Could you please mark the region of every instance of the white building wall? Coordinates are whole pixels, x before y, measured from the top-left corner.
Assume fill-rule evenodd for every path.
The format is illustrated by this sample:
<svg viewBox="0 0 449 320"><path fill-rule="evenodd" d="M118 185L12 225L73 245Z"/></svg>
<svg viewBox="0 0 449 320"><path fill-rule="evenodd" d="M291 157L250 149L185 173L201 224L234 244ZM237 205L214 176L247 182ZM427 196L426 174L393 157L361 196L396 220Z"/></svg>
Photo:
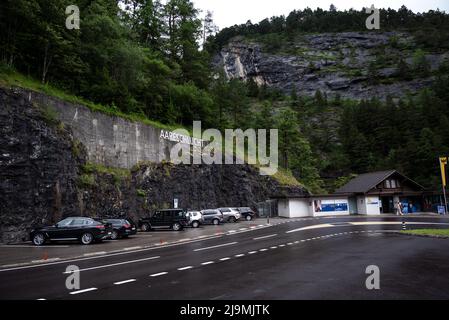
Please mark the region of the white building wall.
<svg viewBox="0 0 449 320"><path fill-rule="evenodd" d="M279 217L289 218L290 213L289 208L289 200L279 200L278 203L278 211Z"/></svg>
<svg viewBox="0 0 449 320"><path fill-rule="evenodd" d="M310 199L290 199L289 209L290 213L289 218L307 217L311 216L309 203Z"/></svg>
<svg viewBox="0 0 449 320"><path fill-rule="evenodd" d="M309 217L316 216L314 217L335 216L345 216L350 215L349 208L349 203L348 198L340 198L342 197L331 198L325 197L327 198L300 198L284 199L278 200L278 211L279 217L290 218ZM326 211L317 212L315 204L316 203L323 205L321 206L338 204L340 209L342 208L341 204L346 205L347 210L342 211L338 211L324 212ZM366 212L366 206L365 209Z"/></svg>
<svg viewBox="0 0 449 320"><path fill-rule="evenodd" d="M380 200L378 196L369 196L365 198L366 206L366 214L369 215L379 215L381 214L380 209Z"/></svg>
<svg viewBox="0 0 449 320"><path fill-rule="evenodd" d="M379 215L381 214L380 209L380 200L378 196L361 196L357 197L357 202L358 214L361 215Z"/></svg>

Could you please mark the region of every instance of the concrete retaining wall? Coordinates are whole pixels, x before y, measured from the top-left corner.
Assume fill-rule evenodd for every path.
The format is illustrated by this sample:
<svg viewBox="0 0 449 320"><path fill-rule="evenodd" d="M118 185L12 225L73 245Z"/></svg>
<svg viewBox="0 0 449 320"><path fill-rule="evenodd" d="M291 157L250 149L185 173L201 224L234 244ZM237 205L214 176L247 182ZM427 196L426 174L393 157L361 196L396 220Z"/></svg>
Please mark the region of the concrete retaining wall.
<svg viewBox="0 0 449 320"><path fill-rule="evenodd" d="M57 112L59 120L72 128L74 138L79 141L87 148L88 156L88 161L111 167L123 168L130 169L136 164L142 161L147 161L159 163L170 158L170 147L175 143L160 138L161 129L156 128L148 125L123 119L123 118L110 116L100 112L91 111L88 107L81 105L69 103L60 100L40 93L28 91L25 95L29 101L45 106L49 107Z"/></svg>

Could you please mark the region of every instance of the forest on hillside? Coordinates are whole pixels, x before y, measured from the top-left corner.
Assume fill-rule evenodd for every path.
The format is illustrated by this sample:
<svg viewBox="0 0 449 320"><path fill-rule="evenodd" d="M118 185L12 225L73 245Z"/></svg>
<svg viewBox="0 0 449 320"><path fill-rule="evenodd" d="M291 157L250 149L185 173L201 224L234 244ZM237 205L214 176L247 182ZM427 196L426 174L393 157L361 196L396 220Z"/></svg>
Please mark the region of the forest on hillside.
<svg viewBox="0 0 449 320"><path fill-rule="evenodd" d="M65 8L73 2L66 0L3 0L0 4L0 81L9 74L20 73L45 85L51 86L114 110L168 124L189 127L194 120L201 120L204 128L279 128L281 164L314 192L331 191L346 181L346 177L369 171L396 168L429 188L438 187L438 156L449 154L449 62L433 74L437 79L432 87L415 96L401 99L374 97L368 101L354 101L339 99L330 99L318 92L312 97L302 97L293 92L289 96L265 86L259 87L252 81L228 80L218 71L213 68L211 61L219 49L235 36L250 36L277 47L297 33L313 33L364 30L365 11L339 11L334 7L324 10L295 10L287 16L273 17L254 24L250 22L218 31L211 13L199 12L190 0L84 0L76 1L81 13L80 30L68 30L65 26L66 15ZM392 30L409 30L415 37L420 48L449 49L449 15L437 10L417 15L403 6L399 11L389 9L381 11L383 27ZM342 116L338 124L338 143L330 143L326 128L314 127L308 121L306 115L323 113L330 108ZM403 73L429 72L425 60L420 59L413 70L404 65Z"/></svg>
<svg viewBox="0 0 449 320"><path fill-rule="evenodd" d="M275 46L299 33L316 33L358 31L367 31L365 23L367 16L365 9L359 10L352 9L340 11L332 4L328 10L318 8L314 10L307 8L303 10L295 10L286 16L274 16L263 20L255 24L250 21L243 24L225 28L214 36L213 45L220 47L224 45L235 36L251 36L256 35ZM415 13L403 5L399 10L389 9L380 9L380 19L382 31L395 31L406 30L413 33L417 41L425 47L443 49L449 49L449 18L448 14L437 9L421 13Z"/></svg>

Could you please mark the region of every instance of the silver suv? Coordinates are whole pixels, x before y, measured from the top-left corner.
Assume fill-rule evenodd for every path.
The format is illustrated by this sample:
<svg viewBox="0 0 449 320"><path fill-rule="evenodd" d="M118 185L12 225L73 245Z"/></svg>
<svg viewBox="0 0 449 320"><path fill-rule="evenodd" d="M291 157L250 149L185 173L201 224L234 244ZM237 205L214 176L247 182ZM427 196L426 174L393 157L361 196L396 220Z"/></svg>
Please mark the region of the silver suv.
<svg viewBox="0 0 449 320"><path fill-rule="evenodd" d="M221 208L217 209L223 214L224 221L236 223L241 217L241 215L239 211L232 208Z"/></svg>
<svg viewBox="0 0 449 320"><path fill-rule="evenodd" d="M202 210L201 213L203 218L201 223L208 224L218 225L223 222L223 214L218 210L214 209L210 209L208 210Z"/></svg>

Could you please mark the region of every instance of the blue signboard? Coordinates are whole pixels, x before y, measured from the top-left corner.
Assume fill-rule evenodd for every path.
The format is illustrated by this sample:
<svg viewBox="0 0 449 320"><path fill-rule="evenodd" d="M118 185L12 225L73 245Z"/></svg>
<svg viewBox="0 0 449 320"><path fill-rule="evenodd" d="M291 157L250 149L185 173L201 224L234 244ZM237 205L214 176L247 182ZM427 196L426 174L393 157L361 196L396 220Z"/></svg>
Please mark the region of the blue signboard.
<svg viewBox="0 0 449 320"><path fill-rule="evenodd" d="M345 212L349 210L348 207L348 203L346 202L330 201L322 201L316 200L315 203L315 212Z"/></svg>

